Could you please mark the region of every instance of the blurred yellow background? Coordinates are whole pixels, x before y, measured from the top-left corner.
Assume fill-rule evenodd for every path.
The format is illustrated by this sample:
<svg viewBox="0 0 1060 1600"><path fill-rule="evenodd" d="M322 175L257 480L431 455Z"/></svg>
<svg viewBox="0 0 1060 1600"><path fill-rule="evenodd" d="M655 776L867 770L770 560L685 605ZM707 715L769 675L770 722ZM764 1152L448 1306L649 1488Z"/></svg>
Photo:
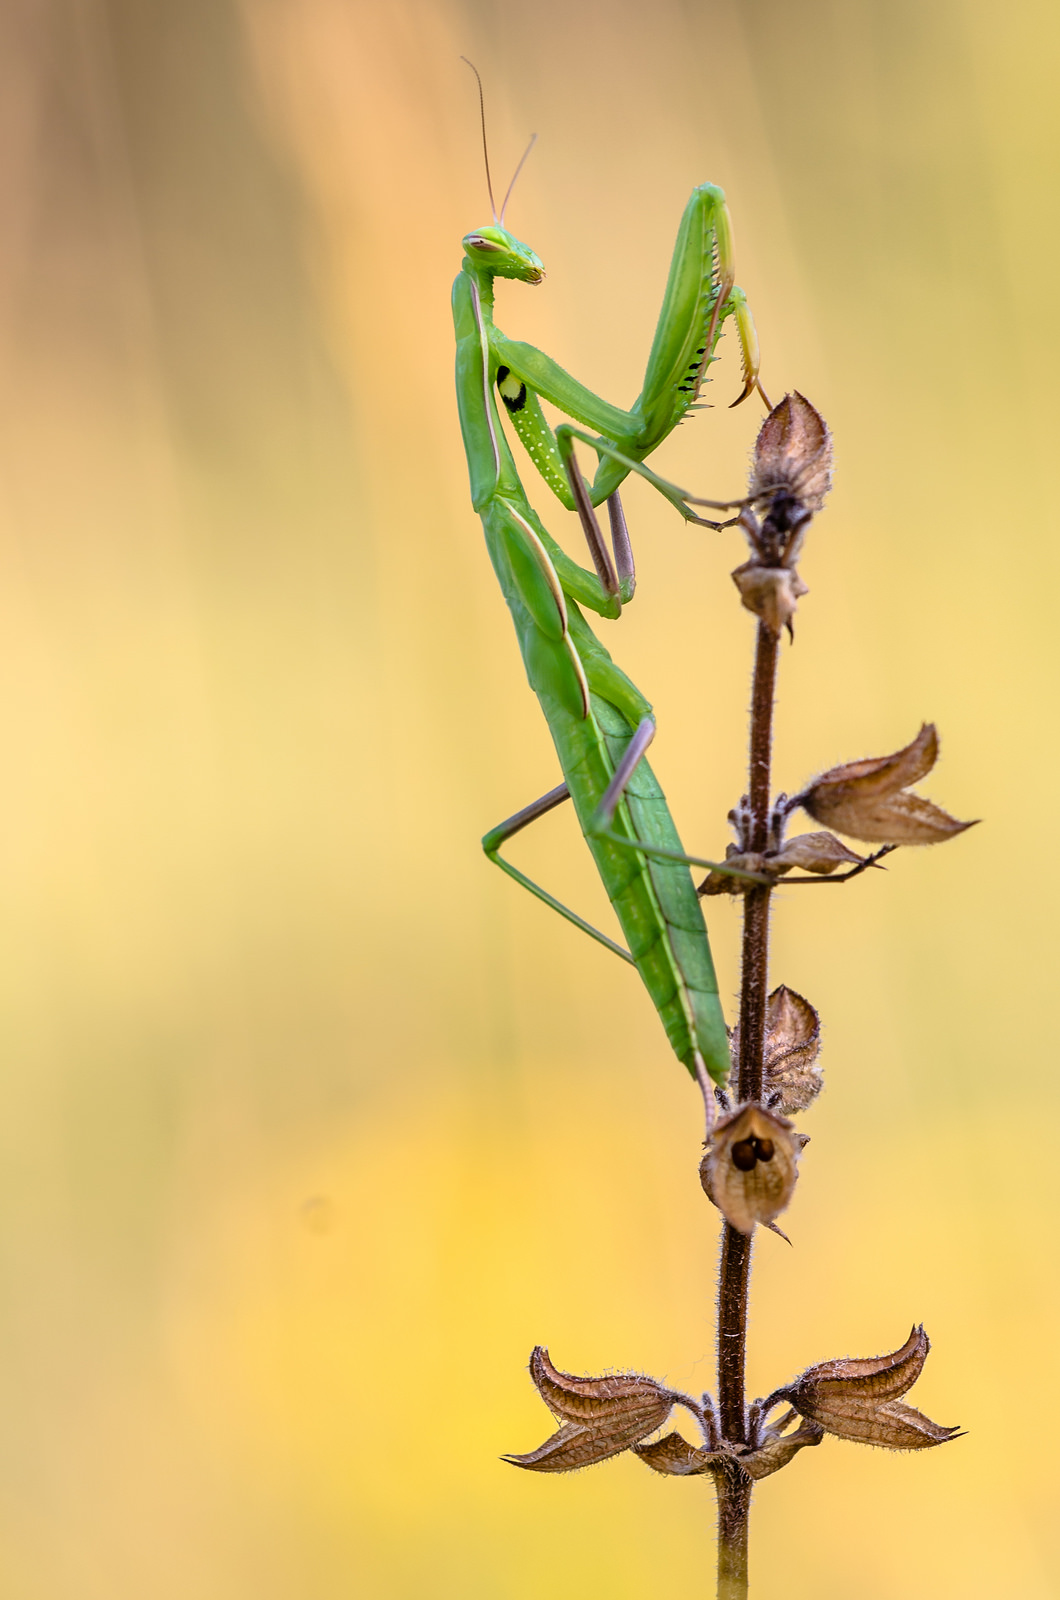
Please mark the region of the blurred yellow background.
<svg viewBox="0 0 1060 1600"><path fill-rule="evenodd" d="M909 1458L830 1441L758 1489L751 1531L755 1595L793 1600L1035 1600L1060 1593L1049 1374L1060 1325L1052 980L1057 966L1055 391L1059 16L1037 0L655 0L651 6L583 0L10 0L0 13L0 408L0 749L3 753L0 1242L0 1591L16 1600L577 1600L711 1592L713 1501L707 1483L658 1479L628 1456L572 1478L524 1476L496 1458L540 1443L551 1426L524 1369L536 1341L569 1371L638 1368L685 1388L710 1386L717 1221L696 1183L701 1113L635 977L485 865L479 834L558 779L471 509L452 396L448 293L464 231L488 219L469 54L483 71L498 182L538 131L508 222L546 261L544 286L501 285L497 319L617 402L637 393L681 206L697 181L724 185L773 397L798 386L836 433L837 485L801 565L812 590L782 669L776 783L788 789L831 762L894 749L935 718L944 756L924 791L982 828L843 891L779 895L774 972L822 1010L827 1080L784 1243L764 1235L756 1250L749 1381L760 1394L817 1359L893 1349L923 1319L936 1347L912 1400L968 1437ZM634 487L639 598L605 640L659 710L656 762L689 848L719 854L741 780L752 628L727 575L743 557L737 536L695 533ZM740 492L759 414L723 408L740 385L730 339L703 414L656 458L662 470L708 495ZM512 853L577 904L606 917L571 818L559 812ZM731 1017L738 914L712 901L708 916ZM578 533L538 486L534 499L572 552Z"/></svg>

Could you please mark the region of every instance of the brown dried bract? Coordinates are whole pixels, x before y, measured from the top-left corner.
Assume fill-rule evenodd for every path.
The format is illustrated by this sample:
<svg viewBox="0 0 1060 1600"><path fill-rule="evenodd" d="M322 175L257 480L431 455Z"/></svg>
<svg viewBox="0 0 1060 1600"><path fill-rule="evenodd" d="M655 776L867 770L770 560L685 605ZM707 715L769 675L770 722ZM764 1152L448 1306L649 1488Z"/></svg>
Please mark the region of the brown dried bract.
<svg viewBox="0 0 1060 1600"><path fill-rule="evenodd" d="M579 1378L559 1371L552 1364L544 1347L535 1347L529 1367L535 1385L551 1411L564 1425L537 1449L523 1455L507 1454L502 1459L530 1471L569 1471L610 1458L646 1438L668 1418L677 1396L648 1376L629 1374Z"/></svg>
<svg viewBox="0 0 1060 1600"><path fill-rule="evenodd" d="M930 1346L923 1327L914 1327L905 1345L891 1354L869 1359L844 1358L816 1365L803 1372L796 1382L773 1397L786 1400L800 1414L836 1436L892 1449L922 1449L942 1443L955 1436L960 1430L939 1425L898 1399L913 1385L920 1374Z"/></svg>
<svg viewBox="0 0 1060 1600"><path fill-rule="evenodd" d="M768 996L763 1060L765 1084L764 1100L769 1109L786 1116L807 1108L823 1087L823 1074L817 1062L821 1044L819 1014L806 999L782 984ZM734 1078L738 1070L740 1047L740 1028L738 1023L730 1035L730 1049Z"/></svg>
<svg viewBox="0 0 1060 1600"><path fill-rule="evenodd" d="M762 1106L750 1102L715 1123L710 1145L700 1164L700 1179L705 1192L735 1229L749 1235L758 1223L769 1225L790 1203L797 1177L797 1160L802 1148L789 1121Z"/></svg>
<svg viewBox="0 0 1060 1600"><path fill-rule="evenodd" d="M898 845L933 844L953 837L975 824L958 821L919 795L906 792L909 785L929 773L938 756L938 740L935 726L925 723L912 743L891 755L848 763L827 771L797 797L797 802L817 821L864 842Z"/></svg>
<svg viewBox="0 0 1060 1600"><path fill-rule="evenodd" d="M770 1106L785 1116L804 1110L815 1100L823 1085L823 1073L817 1061L820 1050L820 1020L815 1008L801 995L781 984L769 997L767 1004L766 1033L764 1056L765 1095Z"/></svg>

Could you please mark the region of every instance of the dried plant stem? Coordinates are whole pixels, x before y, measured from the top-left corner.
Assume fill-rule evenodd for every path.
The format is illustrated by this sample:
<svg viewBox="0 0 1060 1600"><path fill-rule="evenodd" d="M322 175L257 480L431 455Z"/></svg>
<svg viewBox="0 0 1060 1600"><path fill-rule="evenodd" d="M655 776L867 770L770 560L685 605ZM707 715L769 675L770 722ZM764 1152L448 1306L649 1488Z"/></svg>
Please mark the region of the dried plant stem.
<svg viewBox="0 0 1060 1600"><path fill-rule="evenodd" d="M723 1436L732 1443L748 1443L744 1383L748 1300L752 1239L725 1222L723 1229L718 1298L718 1397ZM744 898L738 1097L741 1102L761 1100L767 991L770 888L753 888ZM768 838L771 772L772 725L779 640L762 621L758 626L751 710L749 777L751 835L748 845L752 851L765 851ZM747 1593L747 1554L751 1480L737 1470L715 1475L718 1504L718 1600L741 1600Z"/></svg>

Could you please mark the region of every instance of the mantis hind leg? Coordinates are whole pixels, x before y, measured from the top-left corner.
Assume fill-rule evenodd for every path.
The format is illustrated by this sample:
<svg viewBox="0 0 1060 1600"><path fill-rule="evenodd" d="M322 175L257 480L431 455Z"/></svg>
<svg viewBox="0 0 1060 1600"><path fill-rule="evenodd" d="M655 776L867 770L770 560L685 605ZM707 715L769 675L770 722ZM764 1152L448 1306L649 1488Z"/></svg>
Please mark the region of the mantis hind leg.
<svg viewBox="0 0 1060 1600"><path fill-rule="evenodd" d="M620 833L611 828L615 813L629 788L656 731L650 703L614 662L571 600L568 604L568 623L571 640L581 660L598 717L611 726L610 732L600 731L617 764L613 776L598 806L591 833L656 860L715 869L718 864ZM482 839L482 848L489 859L517 883L585 933L627 961L634 962L630 953L502 857L501 850L511 838L570 798L570 792L565 782L494 827Z"/></svg>
<svg viewBox="0 0 1060 1600"><path fill-rule="evenodd" d="M634 962L629 952L568 907L501 856L501 849L511 838L570 798L570 792L565 782L497 825L482 838L482 846L487 857L511 878L574 925L625 960ZM572 641L582 661L592 695L618 712L632 730L646 719L651 723L650 706L638 689L614 663L609 654L596 638L575 604L568 602L568 622ZM610 821L618 804L616 800L609 817Z"/></svg>
<svg viewBox="0 0 1060 1600"><path fill-rule="evenodd" d="M501 856L500 851L504 844L522 830L570 798L569 790L565 782L530 804L489 831L482 839L482 848L489 859L516 882L571 923L629 963L634 964L630 953L560 901Z"/></svg>

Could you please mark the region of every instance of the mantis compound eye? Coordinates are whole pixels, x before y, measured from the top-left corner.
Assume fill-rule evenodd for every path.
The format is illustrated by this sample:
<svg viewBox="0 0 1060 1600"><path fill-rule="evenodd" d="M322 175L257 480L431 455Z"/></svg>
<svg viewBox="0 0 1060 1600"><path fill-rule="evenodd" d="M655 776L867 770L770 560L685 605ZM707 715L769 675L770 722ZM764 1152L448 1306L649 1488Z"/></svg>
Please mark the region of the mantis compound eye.
<svg viewBox="0 0 1060 1600"><path fill-rule="evenodd" d="M463 242L465 246L488 252L501 252L504 247L497 242L485 238L479 235L472 234L465 237Z"/></svg>

